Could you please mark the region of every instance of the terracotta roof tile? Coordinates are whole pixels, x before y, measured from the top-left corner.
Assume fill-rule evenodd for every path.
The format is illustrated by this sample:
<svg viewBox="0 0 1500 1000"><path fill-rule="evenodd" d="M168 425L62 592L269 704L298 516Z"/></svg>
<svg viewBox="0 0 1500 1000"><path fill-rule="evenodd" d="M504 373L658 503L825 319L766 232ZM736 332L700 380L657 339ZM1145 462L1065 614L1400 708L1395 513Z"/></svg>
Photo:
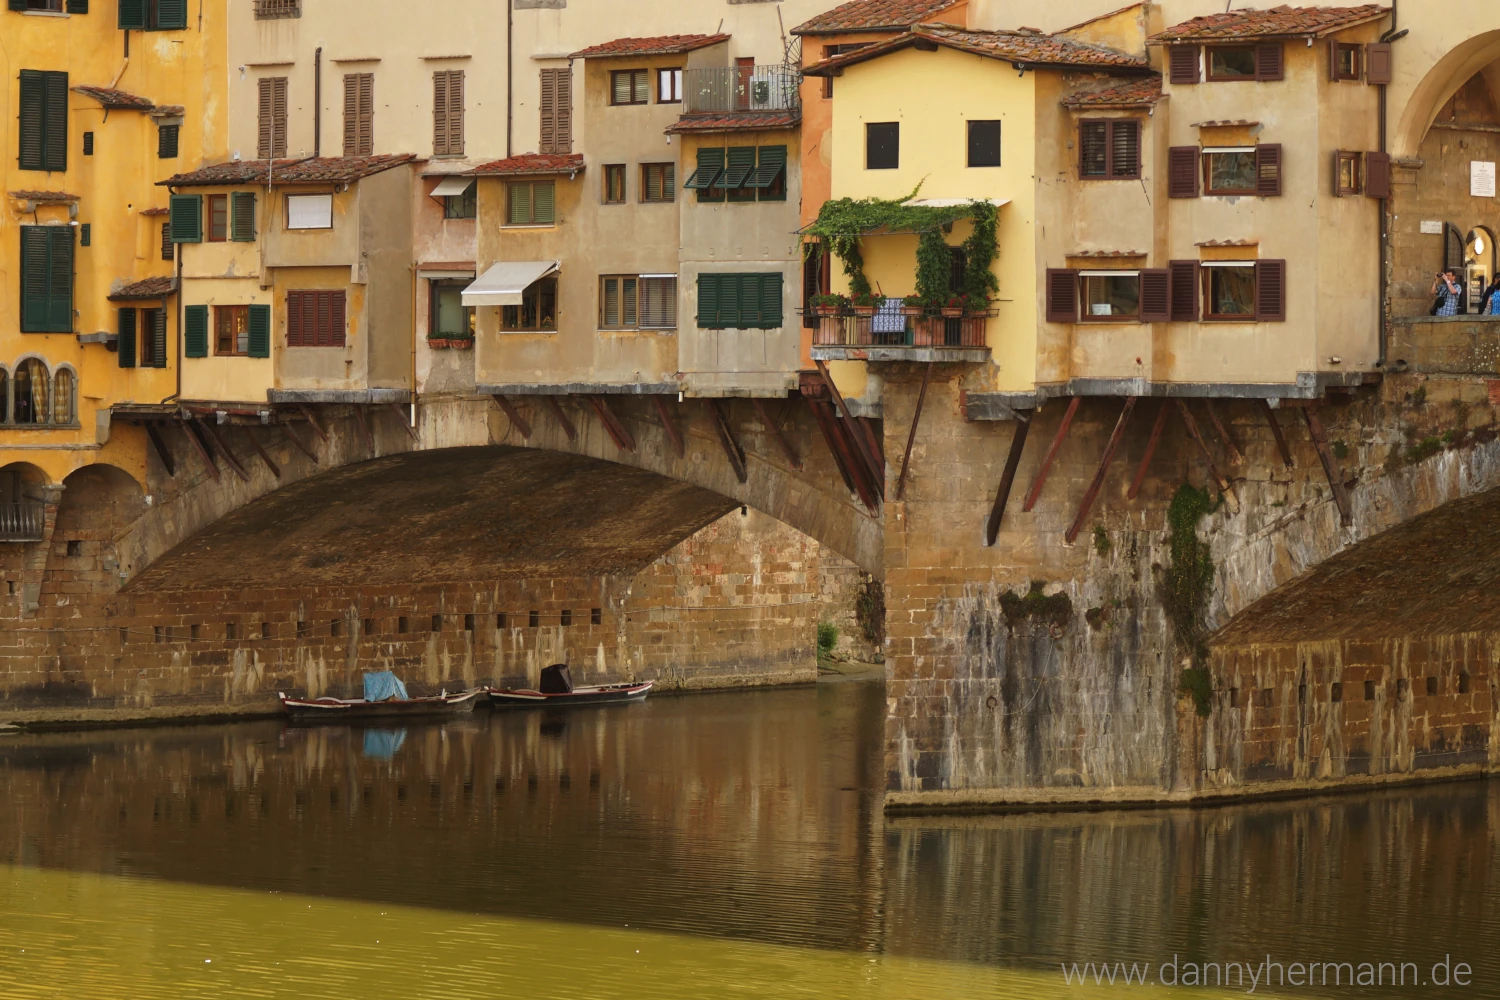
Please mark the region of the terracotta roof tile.
<svg viewBox="0 0 1500 1000"><path fill-rule="evenodd" d="M175 278L168 276L148 278L125 284L111 291L107 298L112 301L145 300L161 299L176 293L177 287Z"/></svg>
<svg viewBox="0 0 1500 1000"><path fill-rule="evenodd" d="M151 207L141 211L142 215L150 217L159 216L166 216L170 215L170 209L165 207Z"/></svg>
<svg viewBox="0 0 1500 1000"><path fill-rule="evenodd" d="M528 153L480 165L467 173L471 175L496 176L549 175L581 172L585 169L584 157L580 154L550 154Z"/></svg>
<svg viewBox="0 0 1500 1000"><path fill-rule="evenodd" d="M1062 100L1063 105L1069 107L1149 107L1164 99L1161 76L1153 74L1105 90L1073 94Z"/></svg>
<svg viewBox="0 0 1500 1000"><path fill-rule="evenodd" d="M571 54L570 58L598 58L681 54L728 41L729 34L685 34L677 35L618 39L586 48Z"/></svg>
<svg viewBox="0 0 1500 1000"><path fill-rule="evenodd" d="M1351 7L1293 7L1284 5L1268 10L1245 10L1201 16L1171 27L1151 37L1148 42L1159 43L1186 40L1214 40L1271 37L1315 37L1382 18L1389 13L1389 8L1378 3Z"/></svg>
<svg viewBox="0 0 1500 1000"><path fill-rule="evenodd" d="M685 116L664 131L668 133L702 133L784 129L797 127L801 120L800 113L794 111L762 114L746 113L719 115L699 115Z"/></svg>
<svg viewBox="0 0 1500 1000"><path fill-rule="evenodd" d="M78 195L59 191L21 190L9 192L10 197L19 201L28 201L40 204L64 204L77 202L81 199Z"/></svg>
<svg viewBox="0 0 1500 1000"><path fill-rule="evenodd" d="M1029 66L1070 66L1143 70L1149 68L1146 60L1103 47L1029 29L998 31L971 30L936 24L915 25L907 32L888 40L826 59L806 69L803 74L813 76L832 75L833 70L915 45L924 41L979 55Z"/></svg>
<svg viewBox="0 0 1500 1000"><path fill-rule="evenodd" d="M1066 254L1067 258L1088 259L1126 259L1145 258L1149 254L1143 250L1084 250Z"/></svg>
<svg viewBox="0 0 1500 1000"><path fill-rule="evenodd" d="M83 85L71 87L72 92L97 100L104 108L152 111L155 105L153 101L115 89Z"/></svg>
<svg viewBox="0 0 1500 1000"><path fill-rule="evenodd" d="M417 158L411 154L384 154L364 157L331 157L298 159L229 161L184 174L179 174L160 182L159 186L206 186L248 184L266 184L269 175L273 183L322 183L355 181L413 161Z"/></svg>
<svg viewBox="0 0 1500 1000"><path fill-rule="evenodd" d="M792 34L824 34L863 31L903 30L936 14L958 5L962 0L853 0L815 17L792 29Z"/></svg>

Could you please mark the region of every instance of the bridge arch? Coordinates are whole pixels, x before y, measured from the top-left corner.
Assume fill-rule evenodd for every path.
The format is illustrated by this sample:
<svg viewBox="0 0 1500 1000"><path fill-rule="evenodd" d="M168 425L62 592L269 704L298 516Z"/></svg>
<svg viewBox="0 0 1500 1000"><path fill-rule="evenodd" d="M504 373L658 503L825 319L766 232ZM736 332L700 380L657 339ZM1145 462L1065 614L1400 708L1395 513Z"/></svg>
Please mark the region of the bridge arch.
<svg viewBox="0 0 1500 1000"><path fill-rule="evenodd" d="M1393 155L1401 159L1418 157L1423 142L1442 108L1475 76L1483 75L1496 95L1500 96L1500 40L1500 26L1495 29L1479 33L1457 45L1436 61L1414 84L1395 124L1391 146ZM1419 50L1413 51L1412 44L1426 39L1419 37L1398 44L1398 57L1420 59ZM1446 23L1464 23L1460 20Z"/></svg>

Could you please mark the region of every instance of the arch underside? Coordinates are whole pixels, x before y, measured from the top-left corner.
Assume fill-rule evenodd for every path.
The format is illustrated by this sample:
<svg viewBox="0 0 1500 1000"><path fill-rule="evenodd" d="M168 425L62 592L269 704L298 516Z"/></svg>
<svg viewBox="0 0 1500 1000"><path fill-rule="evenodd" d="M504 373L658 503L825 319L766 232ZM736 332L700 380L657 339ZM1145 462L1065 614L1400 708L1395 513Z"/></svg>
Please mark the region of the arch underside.
<svg viewBox="0 0 1500 1000"><path fill-rule="evenodd" d="M1393 136L1392 153L1399 158L1417 157L1423 141L1446 105L1477 77L1500 105L1500 28L1473 36L1451 50L1433 66L1412 91L1397 121Z"/></svg>

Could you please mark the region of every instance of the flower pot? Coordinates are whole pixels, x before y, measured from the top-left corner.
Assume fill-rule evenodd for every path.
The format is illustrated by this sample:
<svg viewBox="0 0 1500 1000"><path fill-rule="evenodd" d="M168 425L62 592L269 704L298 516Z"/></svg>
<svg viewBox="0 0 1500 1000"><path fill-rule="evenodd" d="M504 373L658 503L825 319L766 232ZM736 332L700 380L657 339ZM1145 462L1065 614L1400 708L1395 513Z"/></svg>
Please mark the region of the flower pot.
<svg viewBox="0 0 1500 1000"><path fill-rule="evenodd" d="M925 311L924 307L920 306L914 306L904 305L901 309L902 314L907 317L921 317Z"/></svg>
<svg viewBox="0 0 1500 1000"><path fill-rule="evenodd" d="M436 350L443 349L448 349L453 344L448 338L433 338L429 337L427 341L429 348Z"/></svg>
<svg viewBox="0 0 1500 1000"><path fill-rule="evenodd" d="M463 339L450 339L449 346L451 349L462 350L472 350L475 343L474 339L469 338Z"/></svg>
<svg viewBox="0 0 1500 1000"><path fill-rule="evenodd" d="M965 310L961 307L954 308L950 307L944 307L941 311L941 315L945 318L962 318Z"/></svg>
<svg viewBox="0 0 1500 1000"><path fill-rule="evenodd" d="M853 306L852 311L855 316L868 318L874 316L877 308L873 306Z"/></svg>
<svg viewBox="0 0 1500 1000"><path fill-rule="evenodd" d="M837 306L823 305L814 307L815 314L819 317L831 317L836 316L839 310Z"/></svg>

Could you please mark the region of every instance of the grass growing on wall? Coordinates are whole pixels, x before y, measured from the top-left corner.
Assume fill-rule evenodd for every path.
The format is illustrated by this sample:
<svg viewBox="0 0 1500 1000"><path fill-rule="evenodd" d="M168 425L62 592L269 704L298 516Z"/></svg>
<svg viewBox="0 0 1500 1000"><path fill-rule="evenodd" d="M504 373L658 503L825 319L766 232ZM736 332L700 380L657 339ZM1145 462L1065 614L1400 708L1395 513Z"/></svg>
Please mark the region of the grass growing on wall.
<svg viewBox="0 0 1500 1000"><path fill-rule="evenodd" d="M1163 573L1162 600L1179 646L1188 652L1191 663L1179 676L1179 690L1193 698L1198 714L1206 718L1211 712L1212 681L1207 669L1208 658L1206 612L1215 572L1209 545L1198 536L1198 525L1203 517L1217 509L1219 501L1213 500L1208 492L1184 483L1175 494L1168 511L1170 565Z"/></svg>

